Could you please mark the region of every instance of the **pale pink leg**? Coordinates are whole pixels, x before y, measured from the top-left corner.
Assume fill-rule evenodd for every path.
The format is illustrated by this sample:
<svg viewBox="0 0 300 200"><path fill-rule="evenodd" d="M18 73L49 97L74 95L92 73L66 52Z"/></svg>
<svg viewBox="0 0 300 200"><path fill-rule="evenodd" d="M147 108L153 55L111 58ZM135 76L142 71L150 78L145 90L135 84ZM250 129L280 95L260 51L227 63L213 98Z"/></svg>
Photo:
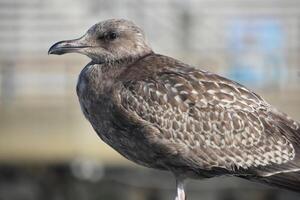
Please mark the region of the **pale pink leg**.
<svg viewBox="0 0 300 200"><path fill-rule="evenodd" d="M181 179L177 178L176 181L177 192L177 196L176 196L175 200L186 200L185 190L184 188L185 184L183 179Z"/></svg>

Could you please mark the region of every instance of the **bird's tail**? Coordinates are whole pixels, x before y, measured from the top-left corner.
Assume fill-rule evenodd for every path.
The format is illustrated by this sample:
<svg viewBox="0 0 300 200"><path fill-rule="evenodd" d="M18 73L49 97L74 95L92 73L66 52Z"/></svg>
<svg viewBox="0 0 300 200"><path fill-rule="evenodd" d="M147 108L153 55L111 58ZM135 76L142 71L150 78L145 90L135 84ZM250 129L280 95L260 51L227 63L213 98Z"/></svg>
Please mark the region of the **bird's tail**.
<svg viewBox="0 0 300 200"><path fill-rule="evenodd" d="M281 173L266 177L260 178L259 181L267 184L273 186L290 190L297 192L300 192L300 171L295 172Z"/></svg>
<svg viewBox="0 0 300 200"><path fill-rule="evenodd" d="M296 192L300 192L300 128L296 129L291 127L291 119L286 115L282 113L277 112L273 112L274 119L277 119L277 126L281 131L282 135L289 139L293 146L295 150L295 156L293 160L287 163L279 165L275 165L271 166L267 169L265 169L265 174L274 174L267 176L261 176L258 179L259 182L262 182L273 186L291 190ZM295 125L295 122L292 124Z"/></svg>

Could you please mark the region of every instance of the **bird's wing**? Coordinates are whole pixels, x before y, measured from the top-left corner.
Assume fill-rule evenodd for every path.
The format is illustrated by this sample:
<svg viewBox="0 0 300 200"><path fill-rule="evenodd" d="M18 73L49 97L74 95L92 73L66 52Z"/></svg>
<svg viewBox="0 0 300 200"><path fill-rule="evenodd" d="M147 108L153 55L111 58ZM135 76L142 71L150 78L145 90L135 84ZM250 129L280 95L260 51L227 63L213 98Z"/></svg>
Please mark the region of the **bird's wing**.
<svg viewBox="0 0 300 200"><path fill-rule="evenodd" d="M284 170L280 165L287 164L295 158L295 147L290 140L289 133L285 134L280 123L284 124L284 130L290 129L289 132L299 130L299 124L280 112L276 111L260 97L239 84L214 74L190 68L184 68L180 67L163 71L150 78L132 81L124 81L115 92L116 98L122 110L132 117L133 121L143 123L159 130L149 134L153 143L158 144L164 149L165 155L182 161L187 165L204 169L222 168L231 171L237 171L247 169L258 169L270 166L269 170L264 170L265 174ZM287 169L300 167L294 164L283 167Z"/></svg>

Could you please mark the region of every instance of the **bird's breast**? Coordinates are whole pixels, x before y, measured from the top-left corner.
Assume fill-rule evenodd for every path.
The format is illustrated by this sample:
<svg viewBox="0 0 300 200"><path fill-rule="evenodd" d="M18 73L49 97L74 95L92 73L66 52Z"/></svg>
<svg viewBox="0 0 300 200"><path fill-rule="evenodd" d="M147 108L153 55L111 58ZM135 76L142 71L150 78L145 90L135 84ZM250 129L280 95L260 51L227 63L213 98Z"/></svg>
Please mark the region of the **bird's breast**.
<svg viewBox="0 0 300 200"><path fill-rule="evenodd" d="M151 148L144 139L138 136L144 135L140 132L143 127L136 126L125 120L129 120L116 113L116 109L115 101L112 101L111 96L112 94L111 89L114 83L114 79L109 79L105 74L97 73L97 71L85 68L79 77L77 84L77 93L81 108L84 114L102 140L128 159L143 165L149 166L157 156L154 151L150 150ZM90 74L92 73L96 73L98 74Z"/></svg>
<svg viewBox="0 0 300 200"><path fill-rule="evenodd" d="M149 167L153 160L157 156L151 151L149 152L150 147L135 136L137 135L141 135L138 128L127 127L125 119L116 119L115 113L112 111L114 106L110 99L109 94L102 94L96 93L89 87L91 87L87 82L83 81L79 81L77 87L77 91L80 104L82 110L85 116L91 124L98 135L103 141L113 148L122 155L128 159L145 166Z"/></svg>

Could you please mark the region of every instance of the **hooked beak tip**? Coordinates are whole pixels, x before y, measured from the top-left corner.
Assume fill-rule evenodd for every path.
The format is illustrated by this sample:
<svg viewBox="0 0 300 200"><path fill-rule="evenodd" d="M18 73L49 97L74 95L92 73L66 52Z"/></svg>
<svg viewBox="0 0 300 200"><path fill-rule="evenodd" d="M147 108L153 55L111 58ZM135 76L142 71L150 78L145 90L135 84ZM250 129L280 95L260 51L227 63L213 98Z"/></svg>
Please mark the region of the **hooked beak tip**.
<svg viewBox="0 0 300 200"><path fill-rule="evenodd" d="M61 55L66 53L79 52L80 52L80 50L84 48L88 47L90 46L85 45L84 42L79 39L74 39L76 40L71 40L61 41L56 43L52 45L48 51L48 55L50 54Z"/></svg>
<svg viewBox="0 0 300 200"><path fill-rule="evenodd" d="M53 51L52 46L48 51L48 55L53 54Z"/></svg>
<svg viewBox="0 0 300 200"><path fill-rule="evenodd" d="M66 49L68 48L66 44L68 43L64 41L59 41L61 42L58 42L54 44L50 47L48 51L48 55L53 54L60 55L67 52Z"/></svg>

